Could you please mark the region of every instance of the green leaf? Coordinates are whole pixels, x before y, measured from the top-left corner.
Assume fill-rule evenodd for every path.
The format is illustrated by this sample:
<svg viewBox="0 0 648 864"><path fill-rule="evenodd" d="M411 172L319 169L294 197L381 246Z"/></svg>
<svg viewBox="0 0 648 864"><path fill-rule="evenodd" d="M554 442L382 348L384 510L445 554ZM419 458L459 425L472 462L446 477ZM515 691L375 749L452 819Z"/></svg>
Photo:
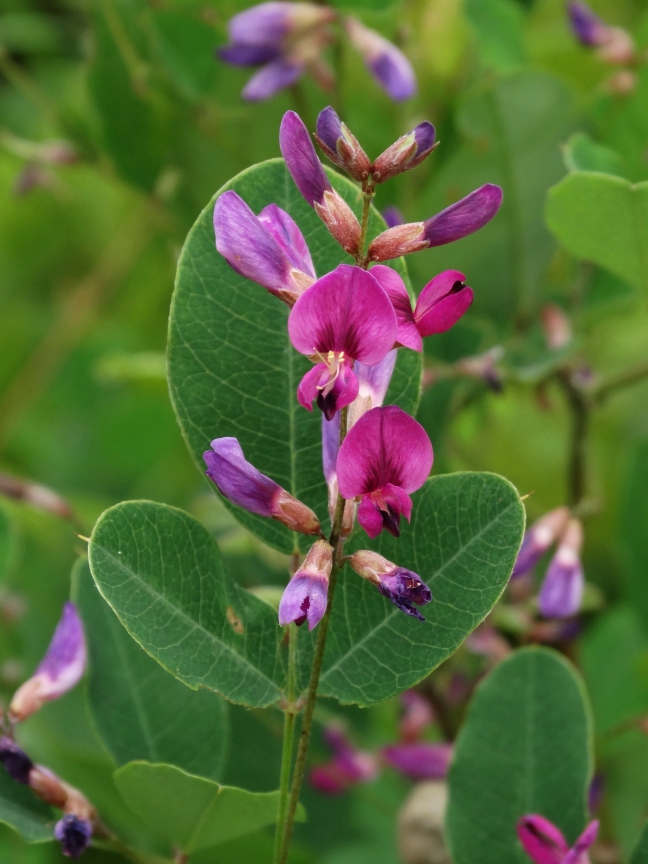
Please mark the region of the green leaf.
<svg viewBox="0 0 648 864"><path fill-rule="evenodd" d="M630 858L629 864L648 864L648 822L645 823L640 836Z"/></svg>
<svg viewBox="0 0 648 864"><path fill-rule="evenodd" d="M468 0L465 4L466 15L476 31L478 51L485 65L498 71L508 71L525 65L527 60L524 42L524 12L515 0Z"/></svg>
<svg viewBox="0 0 648 864"><path fill-rule="evenodd" d="M237 586L225 571L219 549L207 531L194 519L180 510L152 502L136 501L119 504L103 513L93 531L89 552L92 574L101 593L133 638L166 669L190 687L205 687L216 691L232 701L255 707L270 705L280 698L284 675L280 644L283 635L272 607Z"/></svg>
<svg viewBox="0 0 648 864"><path fill-rule="evenodd" d="M39 800L29 788L16 782L9 776L4 767L0 767L0 821L10 827L30 843L39 843L53 840L53 830L56 818L52 809Z"/></svg>
<svg viewBox="0 0 648 864"><path fill-rule="evenodd" d="M516 821L527 813L539 813L558 826L569 842L573 842L584 827L587 795L591 773L591 725L584 687L575 670L557 653L545 649L527 648L516 652L493 671L478 688L471 704L466 722L459 734L449 778L450 797L446 821L446 829L453 864L529 864L516 836Z"/></svg>
<svg viewBox="0 0 648 864"><path fill-rule="evenodd" d="M399 541L385 533L375 545L360 530L352 542L355 548L375 546L388 559L417 572L432 590L434 601L423 609L425 623L406 616L369 584L347 568L340 576L334 602L319 693L362 705L385 700L421 680L452 653L489 612L507 584L524 530L524 510L514 487L500 476L483 473L458 473L431 478L414 497L411 525L404 524Z"/></svg>
<svg viewBox="0 0 648 864"><path fill-rule="evenodd" d="M487 311L503 323L517 310L533 316L547 269L555 250L555 243L544 223L542 212L547 190L565 174L559 147L572 131L575 123L574 98L564 83L545 72L518 72L471 89L459 101L456 122L464 142L442 166L417 207L416 218L426 219L486 182L500 184L505 192L501 210L488 226L461 241L412 255L408 261L415 279L423 284L442 269L458 269L464 272L475 293L475 312Z"/></svg>
<svg viewBox="0 0 648 864"><path fill-rule="evenodd" d="M648 502L645 495L648 482L648 444L640 441L629 454L629 464L622 490L619 521L619 537L624 557L625 589L635 611L640 617L644 630L648 633L648 552Z"/></svg>
<svg viewBox="0 0 648 864"><path fill-rule="evenodd" d="M548 226L567 250L578 258L600 265L635 286L648 291L648 182L633 184L621 178L588 171L570 174L549 191L546 213Z"/></svg>
<svg viewBox="0 0 648 864"><path fill-rule="evenodd" d="M161 57L171 78L181 94L191 99L201 98L210 88L216 75L216 64L214 56L214 49L218 40L216 32L209 26L190 16L169 10L158 9L150 13Z"/></svg>
<svg viewBox="0 0 648 864"><path fill-rule="evenodd" d="M9 568L12 556L13 544L13 527L11 518L7 510L2 506L0 506L0 580L4 579Z"/></svg>
<svg viewBox="0 0 648 864"><path fill-rule="evenodd" d="M615 151L595 141L586 133L580 132L571 136L564 146L563 151L563 156L566 167L570 172L579 171L593 171L625 177L622 158Z"/></svg>
<svg viewBox="0 0 648 864"><path fill-rule="evenodd" d="M296 388L301 378L311 367L310 361L293 350L287 335L288 308L263 288L238 275L215 250L213 223L214 198L203 211L189 234L179 262L170 321L168 355L170 391L181 429L199 470L204 473L203 453L214 437L237 436L249 462L316 511L325 522L327 493L321 466L321 420L319 411L307 412L296 401ZM332 270L342 261L350 261L298 191L282 160L274 159L248 169L229 182L218 194L233 188L256 212L274 201L294 218L307 240L318 277ZM413 351L400 351L387 400L413 412L420 390L421 357ZM312 540L292 533L275 521L255 516L226 503L239 521L267 543L288 554L296 547L307 550ZM356 211L359 206L357 187L337 174L329 171L331 183ZM368 235L374 236L385 228L379 213L372 210ZM407 276L402 260L393 265L403 276Z"/></svg>
<svg viewBox="0 0 648 864"><path fill-rule="evenodd" d="M279 803L279 792L258 793L221 785L185 772L171 765L131 762L115 772L115 782L125 802L148 826L171 844L187 854L250 833L275 822Z"/></svg>
<svg viewBox="0 0 648 864"><path fill-rule="evenodd" d="M229 732L227 703L211 692L204 690L191 690L152 659L131 637L99 593L92 578L87 559L79 559L73 573L74 594L84 622L88 641L90 662L89 679L89 701L94 721L101 738L118 765L139 759L151 762L167 762L195 774L215 780L220 778L226 753Z"/></svg>

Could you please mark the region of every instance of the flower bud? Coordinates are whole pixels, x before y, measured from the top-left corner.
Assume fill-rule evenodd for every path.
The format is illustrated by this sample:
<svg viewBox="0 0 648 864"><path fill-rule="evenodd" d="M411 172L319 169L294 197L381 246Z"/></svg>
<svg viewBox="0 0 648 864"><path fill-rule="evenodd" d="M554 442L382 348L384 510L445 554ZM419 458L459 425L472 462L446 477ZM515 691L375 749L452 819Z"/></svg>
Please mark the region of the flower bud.
<svg viewBox="0 0 648 864"><path fill-rule="evenodd" d="M593 12L587 4L578 0L571 0L568 5L568 13L572 30L577 39L584 45L591 47L597 46L603 43L606 37L607 26L601 18Z"/></svg>
<svg viewBox="0 0 648 864"><path fill-rule="evenodd" d="M90 843L92 835L92 824L86 820L80 819L73 814L68 814L56 823L54 831L55 837L61 844L63 856L77 859Z"/></svg>
<svg viewBox="0 0 648 864"><path fill-rule="evenodd" d="M378 84L394 101L399 102L412 97L416 93L417 87L414 71L407 57L394 45L375 31L366 27L355 18L349 17L343 22L348 36L355 49L360 53L368 69Z"/></svg>
<svg viewBox="0 0 648 864"><path fill-rule="evenodd" d="M395 745L383 748L382 753L383 758L394 768L410 778L418 781L442 779L446 777L449 767L453 752L452 744L445 743L433 743L421 742L415 743Z"/></svg>
<svg viewBox="0 0 648 864"><path fill-rule="evenodd" d="M309 776L309 781L316 789L324 794L334 795L343 793L351 786L376 779L378 772L378 761L375 755L357 749L348 739L341 729L332 726L325 729L323 738L333 751L334 757L328 763L314 767Z"/></svg>
<svg viewBox="0 0 648 864"><path fill-rule="evenodd" d="M565 507L559 507L547 513L533 524L525 533L521 547L519 551L511 578L514 579L522 576L532 570L544 554L563 532L569 519L569 510Z"/></svg>
<svg viewBox="0 0 648 864"><path fill-rule="evenodd" d="M29 785L30 773L34 767L34 764L24 751L10 738L3 735L0 739L0 759L10 777L15 781L24 785Z"/></svg>
<svg viewBox="0 0 648 864"><path fill-rule="evenodd" d="M36 508L52 514L64 519L74 519L74 514L72 508L69 503L54 491L42 485L3 474L0 474L0 492L11 498L22 501Z"/></svg>
<svg viewBox="0 0 648 864"><path fill-rule="evenodd" d="M544 332L545 342L548 349L553 350L558 350L568 345L572 338L572 332L570 323L568 317L560 307L554 304L548 304L543 307L541 314L542 327Z"/></svg>
<svg viewBox="0 0 648 864"><path fill-rule="evenodd" d="M500 346L495 346L487 351L475 356L463 358L455 363L455 368L460 374L480 379L494 392L498 393L503 390L503 375L497 367L497 363L504 356L504 349Z"/></svg>
<svg viewBox="0 0 648 864"><path fill-rule="evenodd" d="M63 612L45 656L31 678L23 684L15 694L10 705L9 714L13 722L22 721L34 713L46 702L59 698L76 685L83 675L85 670L87 655L83 626L73 603L68 602L64 605Z"/></svg>
<svg viewBox="0 0 648 864"><path fill-rule="evenodd" d="M580 610L584 588L584 577L580 557L583 535L582 526L579 520L571 518L561 539L557 550L550 563L542 584L538 600L539 609L543 616L561 618L573 616Z"/></svg>
<svg viewBox="0 0 648 864"><path fill-rule="evenodd" d="M622 65L632 63L635 57L635 43L629 33L621 28L608 27L607 29L605 41L598 47L596 54L605 62L615 65Z"/></svg>
<svg viewBox="0 0 648 864"><path fill-rule="evenodd" d="M341 168L357 181L362 182L368 177L371 167L370 160L355 137L339 117L332 107L328 106L318 115L315 137L319 145L330 160Z"/></svg>
<svg viewBox="0 0 648 864"><path fill-rule="evenodd" d="M421 337L447 332L465 313L473 302L473 290L465 284L465 275L458 271L448 270L438 275L426 285L419 296L414 312L414 320Z"/></svg>
<svg viewBox="0 0 648 864"><path fill-rule="evenodd" d="M207 466L206 474L216 485L223 496L233 503L251 513L275 519L285 525L291 530L306 534L317 534L321 531L318 516L309 508L291 495L270 478L260 472L245 459L242 449L237 439L232 437L214 439L211 443L212 450L204 452L204 459Z"/></svg>
<svg viewBox="0 0 648 864"><path fill-rule="evenodd" d="M376 183L381 183L405 171L410 170L419 165L432 151L435 147L435 127L430 123L426 121L417 126L414 130L401 137L378 157L371 167L372 177Z"/></svg>
<svg viewBox="0 0 648 864"><path fill-rule="evenodd" d="M408 743L414 743L420 738L422 733L435 721L435 713L429 701L414 689L410 689L400 694L400 699L404 712L399 724L399 731L402 740Z"/></svg>
<svg viewBox="0 0 648 864"><path fill-rule="evenodd" d="M266 46L278 45L289 34L298 35L303 32L331 21L335 16L333 10L312 3L274 2L265 2L254 6L234 16L228 23L228 35L230 43L235 45Z"/></svg>
<svg viewBox="0 0 648 864"><path fill-rule="evenodd" d="M586 864L589 860L587 852L596 839L599 825L598 821L591 822L579 837L571 848L562 833L552 822L537 814L529 814L519 819L517 826L517 834L524 851L535 864L553 864L557 862L564 864Z"/></svg>
<svg viewBox="0 0 648 864"><path fill-rule="evenodd" d="M322 220L330 233L348 254L356 256L359 251L361 232L360 223L350 207L336 191L331 189L324 192L321 202L315 202L313 206L317 214Z"/></svg>
<svg viewBox="0 0 648 864"><path fill-rule="evenodd" d="M333 549L325 540L319 540L310 549L302 565L287 585L279 605L279 622L282 627L292 622L299 626L308 621L309 630L313 629L321 619L326 611L329 579L333 561Z"/></svg>
<svg viewBox="0 0 648 864"><path fill-rule="evenodd" d="M379 554L369 550L361 550L350 557L349 564L356 573L374 584L380 592L403 612L420 620L425 620L421 613L413 605L421 606L428 603L433 599L429 588L420 578L417 574L404 568L399 567Z"/></svg>

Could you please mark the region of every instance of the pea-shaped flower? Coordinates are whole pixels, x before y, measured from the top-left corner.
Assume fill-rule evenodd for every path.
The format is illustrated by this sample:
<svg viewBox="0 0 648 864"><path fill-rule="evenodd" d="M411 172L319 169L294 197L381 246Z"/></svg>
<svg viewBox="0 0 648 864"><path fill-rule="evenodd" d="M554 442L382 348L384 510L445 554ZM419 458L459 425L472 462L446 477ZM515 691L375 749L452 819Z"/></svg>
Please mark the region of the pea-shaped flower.
<svg viewBox="0 0 648 864"><path fill-rule="evenodd" d="M591 822L577 839L571 848L560 830L551 822L538 814L530 814L522 817L517 824L517 831L518 837L526 853L535 864L588 864L589 860L588 851L597 838L599 824L597 820Z"/></svg>
<svg viewBox="0 0 648 864"><path fill-rule="evenodd" d="M331 419L339 409L351 404L358 394L359 386L353 367L355 360L370 366L380 362L394 346L398 330L396 316L389 298L372 275L357 267L342 265L320 279L301 295L291 312L288 322L290 340L297 351L319 361L303 378L298 387L297 396L301 405L311 411L314 400L327 419Z"/></svg>
<svg viewBox="0 0 648 864"><path fill-rule="evenodd" d="M410 494L422 486L429 475L433 462L433 450L429 437L421 425L403 410L395 406L373 408L362 416L349 432L340 449L337 462L337 477L340 494L346 499L361 497L357 518L369 536L375 538L385 528L397 538L400 534L400 515L410 520L412 505Z"/></svg>

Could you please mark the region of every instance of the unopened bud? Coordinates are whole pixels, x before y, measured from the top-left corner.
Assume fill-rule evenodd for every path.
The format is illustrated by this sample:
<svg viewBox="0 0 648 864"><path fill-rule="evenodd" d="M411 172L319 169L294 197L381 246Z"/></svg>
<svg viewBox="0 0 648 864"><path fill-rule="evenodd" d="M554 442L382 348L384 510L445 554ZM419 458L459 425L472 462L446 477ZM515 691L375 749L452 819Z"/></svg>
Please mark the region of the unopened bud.
<svg viewBox="0 0 648 864"><path fill-rule="evenodd" d="M368 250L368 257L370 261L379 262L394 259L427 248L428 244L424 235L424 222L408 223L390 228L376 237L371 243Z"/></svg>
<svg viewBox="0 0 648 864"><path fill-rule="evenodd" d="M563 532L569 519L569 511L567 507L559 507L547 513L538 520L526 531L515 565L512 575L513 580L531 571L544 554Z"/></svg>
<svg viewBox="0 0 648 864"><path fill-rule="evenodd" d="M375 585L382 594L402 611L407 614L420 620L426 620L414 606L422 606L432 601L432 595L430 589L416 573L405 568L400 567L379 554L369 550L362 550L353 554L349 559L349 564L355 572Z"/></svg>
<svg viewBox="0 0 648 864"><path fill-rule="evenodd" d="M369 158L355 137L330 105L319 114L316 127L316 140L329 159L349 174L354 179L360 182L364 181L368 177L371 167Z"/></svg>
<svg viewBox="0 0 648 864"><path fill-rule="evenodd" d="M311 509L282 489L273 502L273 517L284 524L291 530L310 535L318 534L320 530L319 518Z"/></svg>
<svg viewBox="0 0 648 864"><path fill-rule="evenodd" d="M606 81L606 89L613 94L621 96L625 96L631 93L636 89L637 83L637 75L632 71L625 69L614 74Z"/></svg>
<svg viewBox="0 0 648 864"><path fill-rule="evenodd" d="M325 540L319 540L312 546L299 570L291 579L285 590L279 605L279 622L282 627L292 622L299 626L307 621L310 631L314 628L326 612L329 580L333 561L333 548Z"/></svg>
<svg viewBox="0 0 648 864"><path fill-rule="evenodd" d="M564 618L575 614L580 610L584 588L584 577L580 557L583 535L582 525L578 519L571 519L561 539L557 550L550 563L538 597L538 603L541 613L546 617Z"/></svg>
<svg viewBox="0 0 648 864"><path fill-rule="evenodd" d="M74 513L69 503L54 491L39 484L6 475L0 473L0 493L16 500L20 500L38 509L48 512L65 519L74 519Z"/></svg>
<svg viewBox="0 0 648 864"><path fill-rule="evenodd" d="M435 147L435 130L432 124L426 121L419 125L413 130L400 138L386 150L376 159L371 167L372 177L376 183L381 183L405 171L410 170L419 165L432 151Z"/></svg>
<svg viewBox="0 0 648 864"><path fill-rule="evenodd" d="M34 764L24 751L10 738L3 735L0 739L0 760L7 772L13 780L24 785L29 785L30 781L30 773L34 767Z"/></svg>
<svg viewBox="0 0 648 864"><path fill-rule="evenodd" d="M324 192L321 202L314 202L313 206L331 234L348 254L354 256L358 255L361 235L361 227L359 221L345 200L335 190L331 189Z"/></svg>
<svg viewBox="0 0 648 864"><path fill-rule="evenodd" d="M558 350L566 346L572 340L572 332L569 320L563 310L558 306L554 304L548 304L543 307L541 314L542 325L544 333L546 345L551 350Z"/></svg>
<svg viewBox="0 0 648 864"><path fill-rule="evenodd" d="M606 38L598 47L596 52L601 59L606 62L615 65L622 65L632 63L635 56L635 46L634 41L628 32L620 28L610 27L606 29Z"/></svg>

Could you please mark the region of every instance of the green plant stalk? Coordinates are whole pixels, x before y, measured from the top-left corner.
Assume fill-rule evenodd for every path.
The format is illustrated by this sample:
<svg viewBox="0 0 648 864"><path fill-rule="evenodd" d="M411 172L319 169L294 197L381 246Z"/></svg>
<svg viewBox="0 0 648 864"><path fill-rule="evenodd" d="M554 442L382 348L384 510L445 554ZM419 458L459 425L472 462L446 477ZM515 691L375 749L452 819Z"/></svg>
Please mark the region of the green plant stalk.
<svg viewBox="0 0 648 864"><path fill-rule="evenodd" d="M326 611L318 627L318 634L311 672L294 770L290 797L281 847L277 864L285 864L288 855L305 768L318 687L337 577L341 568L340 560L342 549L341 531L345 505L345 501L338 492L335 515L329 541L334 550L333 564L330 576ZM344 440L347 430L348 408L344 407L340 413L340 443Z"/></svg>
<svg viewBox="0 0 648 864"><path fill-rule="evenodd" d="M355 262L364 269L367 269L369 262L366 255L366 246L369 215L371 203L374 196L374 186L371 178L367 182L363 184L362 192L363 196L363 207L360 238L358 255Z"/></svg>
<svg viewBox="0 0 648 864"><path fill-rule="evenodd" d="M276 828L273 860L274 864L278 864L281 848L282 839L284 835L289 799L294 734L296 719L295 698L296 690L297 632L296 624L288 624L289 649L287 694L287 704L284 714L284 723L280 787L280 798L277 823Z"/></svg>

